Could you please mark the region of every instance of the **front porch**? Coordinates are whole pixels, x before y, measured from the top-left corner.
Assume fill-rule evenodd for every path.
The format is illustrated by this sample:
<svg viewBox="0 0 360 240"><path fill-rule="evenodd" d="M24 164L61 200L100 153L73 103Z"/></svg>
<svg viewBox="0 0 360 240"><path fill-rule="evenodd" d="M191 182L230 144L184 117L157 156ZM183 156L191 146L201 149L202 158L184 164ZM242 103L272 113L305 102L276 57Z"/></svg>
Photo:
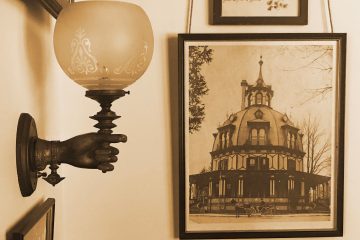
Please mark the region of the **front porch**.
<svg viewBox="0 0 360 240"><path fill-rule="evenodd" d="M190 213L234 213L236 204L242 206L249 204L255 208L259 206L262 201L277 214L300 213L312 213L319 212L328 213L330 204L331 191L328 177L300 172L288 171L242 171L236 170L234 171L216 171L190 176L189 201Z"/></svg>

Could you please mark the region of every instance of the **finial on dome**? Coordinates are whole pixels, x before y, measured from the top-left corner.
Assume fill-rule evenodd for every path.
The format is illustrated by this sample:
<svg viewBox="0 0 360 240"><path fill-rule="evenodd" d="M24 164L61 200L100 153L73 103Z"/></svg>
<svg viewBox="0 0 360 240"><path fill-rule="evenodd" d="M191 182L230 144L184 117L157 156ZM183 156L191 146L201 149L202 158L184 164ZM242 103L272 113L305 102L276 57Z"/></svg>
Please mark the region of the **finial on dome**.
<svg viewBox="0 0 360 240"><path fill-rule="evenodd" d="M259 76L257 82L256 80L257 84L258 85L264 85L264 82L262 74L262 67L263 63L264 63L262 59L262 55L261 54L259 63L260 67Z"/></svg>

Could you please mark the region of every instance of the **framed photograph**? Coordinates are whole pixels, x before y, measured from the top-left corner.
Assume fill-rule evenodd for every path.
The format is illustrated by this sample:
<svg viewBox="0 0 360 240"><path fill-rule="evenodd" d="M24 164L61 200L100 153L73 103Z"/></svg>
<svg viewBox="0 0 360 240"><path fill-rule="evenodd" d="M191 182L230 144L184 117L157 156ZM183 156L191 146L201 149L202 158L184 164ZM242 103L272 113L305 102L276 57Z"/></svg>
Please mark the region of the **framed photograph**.
<svg viewBox="0 0 360 240"><path fill-rule="evenodd" d="M343 231L343 185L344 163L345 75L346 34L306 33L302 34L179 34L180 157L180 235L182 239L225 238L304 237L341 236Z"/></svg>
<svg viewBox="0 0 360 240"><path fill-rule="evenodd" d="M291 25L307 25L308 21L308 0L213 0L212 12L213 20L213 24L218 25Z"/></svg>
<svg viewBox="0 0 360 240"><path fill-rule="evenodd" d="M16 225L12 231L12 238L10 239L17 240L54 240L54 226L55 204L55 199L49 198L42 204L34 209L28 214Z"/></svg>

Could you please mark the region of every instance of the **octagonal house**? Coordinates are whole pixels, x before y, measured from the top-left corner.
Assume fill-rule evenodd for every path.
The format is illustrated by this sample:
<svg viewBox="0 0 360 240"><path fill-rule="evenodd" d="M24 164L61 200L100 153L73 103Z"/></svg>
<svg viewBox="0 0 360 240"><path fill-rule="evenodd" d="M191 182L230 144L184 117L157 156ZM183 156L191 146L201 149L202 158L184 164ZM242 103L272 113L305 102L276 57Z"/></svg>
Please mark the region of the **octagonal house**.
<svg viewBox="0 0 360 240"><path fill-rule="evenodd" d="M217 213L229 213L235 210L235 202L242 204L249 203L254 206L259 205L262 200L268 205L272 205L277 213L302 212L329 212L330 200L330 177L307 173L304 169L304 153L302 140L303 136L300 129L296 127L286 114L274 110L271 103L274 93L270 85L265 84L262 74L263 58L259 62L260 67L259 76L255 85L249 85L245 79L241 83L242 99L240 111L229 116L213 135L214 139L211 155L211 168L209 172L203 172L199 174L190 175L189 180L190 185L189 204L190 213L206 212Z"/></svg>

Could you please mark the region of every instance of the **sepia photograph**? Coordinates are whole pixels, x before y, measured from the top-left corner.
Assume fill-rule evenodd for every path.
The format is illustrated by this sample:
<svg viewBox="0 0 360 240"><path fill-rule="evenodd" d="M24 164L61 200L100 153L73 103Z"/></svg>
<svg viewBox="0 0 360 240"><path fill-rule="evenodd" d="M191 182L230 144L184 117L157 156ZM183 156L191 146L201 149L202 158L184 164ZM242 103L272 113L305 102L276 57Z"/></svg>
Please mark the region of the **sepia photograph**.
<svg viewBox="0 0 360 240"><path fill-rule="evenodd" d="M212 237L248 237L260 231L259 237L302 236L327 236L339 234L342 230L342 199L344 104L345 36L340 34L227 34L202 35L180 35L179 40L181 95L182 99L181 120L181 148L180 197L182 216L183 237L200 237L202 233Z"/></svg>
<svg viewBox="0 0 360 240"><path fill-rule="evenodd" d="M244 24L267 25L293 25L307 25L307 18L308 0L213 0L213 24Z"/></svg>

